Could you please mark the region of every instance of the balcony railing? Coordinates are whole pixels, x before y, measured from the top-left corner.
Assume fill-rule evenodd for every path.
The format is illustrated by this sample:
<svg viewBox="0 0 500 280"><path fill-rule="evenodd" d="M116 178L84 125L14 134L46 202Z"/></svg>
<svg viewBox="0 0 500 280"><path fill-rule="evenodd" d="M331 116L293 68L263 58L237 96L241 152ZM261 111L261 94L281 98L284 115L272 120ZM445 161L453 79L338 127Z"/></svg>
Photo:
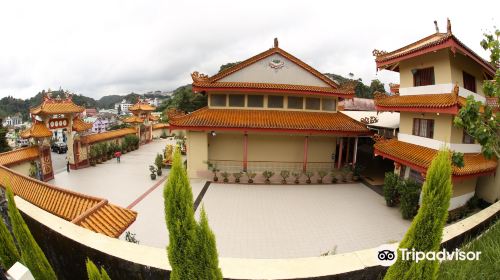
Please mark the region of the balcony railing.
<svg viewBox="0 0 500 280"><path fill-rule="evenodd" d="M303 171L304 167L304 162L270 161L248 161L246 170L255 172L260 173L267 170L273 171L278 174L283 170L294 171L299 172ZM218 170L233 173L241 171L244 171L244 161L222 160L209 160L209 162L217 166ZM316 172L320 170L331 171L335 169L335 165L333 161L329 162L306 162L306 170Z"/></svg>

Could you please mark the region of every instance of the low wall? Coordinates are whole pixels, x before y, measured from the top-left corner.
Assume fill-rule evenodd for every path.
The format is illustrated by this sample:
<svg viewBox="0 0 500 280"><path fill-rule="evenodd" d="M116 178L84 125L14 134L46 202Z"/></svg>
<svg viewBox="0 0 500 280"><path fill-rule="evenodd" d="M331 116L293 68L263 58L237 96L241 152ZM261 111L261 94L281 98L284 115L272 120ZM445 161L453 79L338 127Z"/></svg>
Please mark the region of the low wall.
<svg viewBox="0 0 500 280"><path fill-rule="evenodd" d="M60 279L86 279L85 264L86 256L106 268L112 279L166 279L169 275L171 268L168 263L166 249L156 248L131 243L101 235L68 222L40 209L19 197L15 197L18 207L23 213L29 227L38 242L55 268ZM379 266L375 259L376 248L329 256L291 259L260 259L220 258L220 265L225 279L373 279L384 273L387 268ZM451 250L461 245L463 241L473 237L481 232L500 216L500 201L474 215L454 224L448 226L444 229L442 247Z"/></svg>

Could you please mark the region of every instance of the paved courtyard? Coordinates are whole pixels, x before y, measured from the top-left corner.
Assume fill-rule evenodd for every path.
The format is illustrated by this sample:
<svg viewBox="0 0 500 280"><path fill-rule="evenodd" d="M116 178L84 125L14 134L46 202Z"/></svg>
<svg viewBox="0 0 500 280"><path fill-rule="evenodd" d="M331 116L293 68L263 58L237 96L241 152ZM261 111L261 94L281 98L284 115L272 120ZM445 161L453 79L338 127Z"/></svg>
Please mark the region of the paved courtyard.
<svg viewBox="0 0 500 280"><path fill-rule="evenodd" d="M400 240L404 234L410 223L402 219L397 209L386 207L383 198L370 189L361 184L311 185L267 185L211 184L203 198L202 203L196 212L198 216L202 204L206 209L211 227L216 234L219 256L226 257L266 258L288 258L318 256L332 249L339 253L375 247L383 243ZM58 173L52 184L91 195L106 198L112 203L138 211L137 219L128 230L135 234L141 244L163 248L168 244L168 233L164 222L163 197L163 186L166 174L155 181L150 181L148 166L152 163L157 152L161 152L166 144L166 140L158 140L143 146L139 150L123 155L120 165L113 159L97 166L74 171ZM191 180L194 200L199 194L206 182L199 180Z"/></svg>

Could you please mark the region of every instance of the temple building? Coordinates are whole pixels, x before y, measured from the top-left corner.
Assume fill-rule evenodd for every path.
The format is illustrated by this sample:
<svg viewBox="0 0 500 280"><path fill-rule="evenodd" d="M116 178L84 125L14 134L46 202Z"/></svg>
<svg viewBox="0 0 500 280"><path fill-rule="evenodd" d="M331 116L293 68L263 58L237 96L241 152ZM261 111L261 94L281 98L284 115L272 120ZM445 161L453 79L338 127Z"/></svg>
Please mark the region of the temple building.
<svg viewBox="0 0 500 280"><path fill-rule="evenodd" d="M139 100L137 103L129 107L128 111L132 112L133 115L124 119L123 122L133 125L137 130L137 135L139 138L141 144L149 143L153 138L153 124L159 120L159 117L150 114L156 109L147 102Z"/></svg>
<svg viewBox="0 0 500 280"><path fill-rule="evenodd" d="M482 90L483 81L493 77L496 69L493 65L483 59L455 37L451 29L451 24L448 19L447 33L440 33L436 23L436 33L391 52L373 51L377 68L400 73L400 85L391 85L392 96L379 94L374 98L377 111L400 112L399 134L396 138L388 140L382 139L375 144L374 149L375 154L395 161L395 171L405 178L412 178L421 183L424 179L428 166L439 149L446 147L453 151L464 153L464 167L453 167L453 193L449 210L461 207L476 193L485 200L492 202L500 198L500 182L494 174L497 170L497 160L487 159L481 154L481 146L463 130L454 126L453 120L460 108L465 105L467 96L473 96L475 100L485 103L486 99Z"/></svg>
<svg viewBox="0 0 500 280"><path fill-rule="evenodd" d="M338 100L354 97L354 86L342 86L279 47L275 38L274 46L268 50L241 62L210 77L195 71L192 75L194 92L208 95L208 106L188 114L180 112L169 112L170 130L185 130L187 138L187 165L189 177L197 178L208 176L208 162L215 164L220 171L235 172L248 170L259 173L265 170L271 170L278 174L282 170L301 172L307 170L323 170L327 171L343 166L346 162L355 163L358 137L372 134L363 124L337 111Z"/></svg>

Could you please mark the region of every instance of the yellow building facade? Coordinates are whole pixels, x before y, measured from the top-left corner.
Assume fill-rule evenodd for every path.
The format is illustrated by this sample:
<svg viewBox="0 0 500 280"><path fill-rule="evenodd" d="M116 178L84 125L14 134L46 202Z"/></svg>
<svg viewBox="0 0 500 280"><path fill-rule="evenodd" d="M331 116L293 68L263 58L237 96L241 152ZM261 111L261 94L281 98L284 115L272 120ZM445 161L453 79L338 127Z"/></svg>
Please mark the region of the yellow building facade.
<svg viewBox="0 0 500 280"><path fill-rule="evenodd" d="M396 94L390 96L379 94L375 100L377 111L400 111L400 131L397 139L378 141L375 145L375 154L395 161L396 171L403 177L423 181L428 166L439 149L446 147L453 151L464 153L464 168L453 167L453 194L449 210L461 207L476 193L482 198L490 202L499 199L500 185L494 174L497 170L497 160L483 158L480 145L462 129L454 126L453 119L461 107L465 105L467 96L473 96L475 100L486 103L486 99L482 90L483 80L492 78L496 70L494 66L483 59L467 47L452 34L450 22L448 20L447 33L438 32L392 52L374 51L377 68L400 73L400 85Z"/></svg>

